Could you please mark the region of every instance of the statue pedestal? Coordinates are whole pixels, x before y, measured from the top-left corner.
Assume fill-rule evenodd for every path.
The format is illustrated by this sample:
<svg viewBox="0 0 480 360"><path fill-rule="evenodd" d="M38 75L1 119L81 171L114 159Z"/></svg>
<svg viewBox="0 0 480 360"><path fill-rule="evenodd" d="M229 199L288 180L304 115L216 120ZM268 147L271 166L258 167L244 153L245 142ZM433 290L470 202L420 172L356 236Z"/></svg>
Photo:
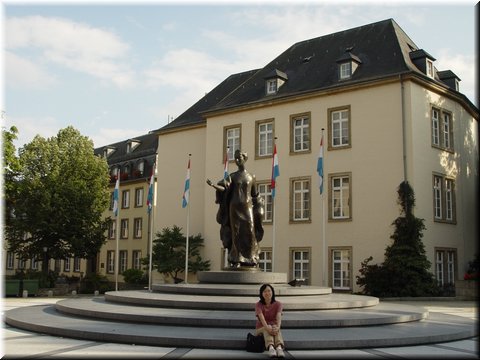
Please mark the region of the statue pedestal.
<svg viewBox="0 0 480 360"><path fill-rule="evenodd" d="M202 271L197 273L197 278L200 283L229 284L262 284L267 283L272 284L287 283L287 273L280 273L264 272L255 268L251 269L240 269L216 271Z"/></svg>

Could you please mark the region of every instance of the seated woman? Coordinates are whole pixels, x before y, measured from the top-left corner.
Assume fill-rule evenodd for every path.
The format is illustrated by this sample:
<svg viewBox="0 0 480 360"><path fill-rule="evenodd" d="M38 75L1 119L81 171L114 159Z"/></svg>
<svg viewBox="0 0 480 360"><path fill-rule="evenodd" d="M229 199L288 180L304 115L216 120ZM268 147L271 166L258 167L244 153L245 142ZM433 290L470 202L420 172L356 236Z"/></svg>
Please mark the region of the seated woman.
<svg viewBox="0 0 480 360"><path fill-rule="evenodd" d="M256 335L262 334L265 341L265 348L269 351L269 357L284 357L284 341L280 329L283 306L280 301L275 300L275 295L274 288L269 284L265 284L260 287L259 294L260 300L256 303L255 312L257 318L256 327Z"/></svg>

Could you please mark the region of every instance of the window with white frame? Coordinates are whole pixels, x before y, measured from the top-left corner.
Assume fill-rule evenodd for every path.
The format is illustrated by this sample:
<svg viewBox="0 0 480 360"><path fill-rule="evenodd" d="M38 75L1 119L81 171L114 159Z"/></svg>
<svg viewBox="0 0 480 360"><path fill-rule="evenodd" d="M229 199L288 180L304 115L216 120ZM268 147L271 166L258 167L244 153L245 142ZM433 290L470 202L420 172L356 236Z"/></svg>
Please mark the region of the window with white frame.
<svg viewBox="0 0 480 360"><path fill-rule="evenodd" d="M26 267L26 261L23 259L18 259L18 269L25 269Z"/></svg>
<svg viewBox="0 0 480 360"><path fill-rule="evenodd" d="M272 272L272 251L270 250L264 250L262 249L259 254L259 263L258 265L260 270L264 272Z"/></svg>
<svg viewBox="0 0 480 360"><path fill-rule="evenodd" d="M350 108L345 108L343 109L333 110L329 110L330 115L329 118L330 138L331 143L330 144L332 148L336 148L347 147L351 145L350 132Z"/></svg>
<svg viewBox="0 0 480 360"><path fill-rule="evenodd" d="M267 95L274 94L276 93L278 88L277 83L277 79L269 79L267 80L266 81L266 91Z"/></svg>
<svg viewBox="0 0 480 360"><path fill-rule="evenodd" d="M135 218L134 221L134 238L138 238L137 239L142 237L142 218Z"/></svg>
<svg viewBox="0 0 480 360"><path fill-rule="evenodd" d="M141 269L141 251L139 250L134 250L132 253L132 267L135 269Z"/></svg>
<svg viewBox="0 0 480 360"><path fill-rule="evenodd" d="M292 273L291 271L292 280L297 279L304 279L306 284L310 284L310 250L302 249L291 249Z"/></svg>
<svg viewBox="0 0 480 360"><path fill-rule="evenodd" d="M12 269L14 268L14 264L15 254L13 252L9 251L8 251L6 255L6 269Z"/></svg>
<svg viewBox="0 0 480 360"><path fill-rule="evenodd" d="M454 285L455 281L456 257L456 249L435 249L435 275L437 282L439 286Z"/></svg>
<svg viewBox="0 0 480 360"><path fill-rule="evenodd" d="M122 191L122 208L129 208L130 204L130 190L126 190Z"/></svg>
<svg viewBox="0 0 480 360"><path fill-rule="evenodd" d="M350 62L343 62L345 63L341 63L339 66L340 79L347 79L351 77L352 73L352 63Z"/></svg>
<svg viewBox="0 0 480 360"><path fill-rule="evenodd" d="M37 270L38 268L38 259L36 257L32 257L31 260L30 264L30 268L33 270Z"/></svg>
<svg viewBox="0 0 480 360"><path fill-rule="evenodd" d="M258 193L259 191L259 196L263 198L264 202L264 215L263 222L265 223L269 223L273 222L273 207L272 200L271 183L260 183L257 185Z"/></svg>
<svg viewBox="0 0 480 360"><path fill-rule="evenodd" d="M332 271L332 288L340 290L350 290L352 285L351 282L351 249L334 249L331 251Z"/></svg>
<svg viewBox="0 0 480 360"><path fill-rule="evenodd" d="M434 220L436 221L454 223L456 222L455 197L455 185L454 180L445 176L438 174L433 174L433 200Z"/></svg>
<svg viewBox="0 0 480 360"><path fill-rule="evenodd" d="M257 121L256 124L257 138L256 136L257 143L256 141L257 155L258 157L271 156L273 153L273 121L270 120Z"/></svg>
<svg viewBox="0 0 480 360"><path fill-rule="evenodd" d="M453 130L452 115L450 112L437 108L432 108L431 113L431 122L432 142L432 146L437 147L443 150L454 151L453 140Z"/></svg>
<svg viewBox="0 0 480 360"><path fill-rule="evenodd" d="M128 238L128 231L129 233L128 226L128 219L121 219L121 232L120 234L122 239L124 239Z"/></svg>
<svg viewBox="0 0 480 360"><path fill-rule="evenodd" d="M139 188L135 189L135 207L141 207L143 206L144 194L144 189L142 188Z"/></svg>
<svg viewBox="0 0 480 360"><path fill-rule="evenodd" d="M109 223L108 232L108 238L111 239L115 239L116 235L115 230L116 232L116 222L115 220L111 220Z"/></svg>
<svg viewBox="0 0 480 360"><path fill-rule="evenodd" d="M113 251L107 251L107 267L106 272L109 273L114 273L115 271L115 252Z"/></svg>
<svg viewBox="0 0 480 360"><path fill-rule="evenodd" d="M73 270L75 272L80 272L81 268L81 258L79 257L74 257Z"/></svg>
<svg viewBox="0 0 480 360"><path fill-rule="evenodd" d="M119 265L120 273L123 273L126 269L127 271L127 252L126 250L122 250L120 251L119 252Z"/></svg>
<svg viewBox="0 0 480 360"><path fill-rule="evenodd" d="M351 174L342 174L336 175L334 174L330 176L331 191L330 194L330 218L335 220L336 219L351 219Z"/></svg>
<svg viewBox="0 0 480 360"><path fill-rule="evenodd" d="M434 68L433 63L430 59L426 59L426 63L427 67L426 68L427 72L427 76L434 78Z"/></svg>
<svg viewBox="0 0 480 360"><path fill-rule="evenodd" d="M235 127L231 127L225 128L224 133L224 151L228 150L228 160L234 160L234 155L236 150L240 150L241 142L241 130L240 126L233 126Z"/></svg>
<svg viewBox="0 0 480 360"><path fill-rule="evenodd" d="M58 273L61 271L61 259L55 259L54 264L54 271Z"/></svg>
<svg viewBox="0 0 480 360"><path fill-rule="evenodd" d="M311 127L310 126L310 115L308 112L307 114L291 115L291 137L292 141L291 146L291 152L296 153L309 152L310 150Z"/></svg>
<svg viewBox="0 0 480 360"><path fill-rule="evenodd" d="M69 258L65 258L64 261L64 272L70 272L71 270L71 259Z"/></svg>
<svg viewBox="0 0 480 360"><path fill-rule="evenodd" d="M298 179L291 179L291 220L295 222L306 221L310 220L310 178L300 178Z"/></svg>

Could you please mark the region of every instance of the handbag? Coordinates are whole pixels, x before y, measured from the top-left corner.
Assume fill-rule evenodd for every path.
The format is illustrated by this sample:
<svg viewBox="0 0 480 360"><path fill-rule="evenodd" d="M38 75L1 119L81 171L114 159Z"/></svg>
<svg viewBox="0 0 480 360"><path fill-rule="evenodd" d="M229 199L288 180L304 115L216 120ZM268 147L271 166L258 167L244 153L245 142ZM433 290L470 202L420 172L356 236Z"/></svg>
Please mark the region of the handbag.
<svg viewBox="0 0 480 360"><path fill-rule="evenodd" d="M248 333L247 335L246 346L246 351L249 352L260 353L264 352L265 348L265 343L263 335L253 335L252 333Z"/></svg>

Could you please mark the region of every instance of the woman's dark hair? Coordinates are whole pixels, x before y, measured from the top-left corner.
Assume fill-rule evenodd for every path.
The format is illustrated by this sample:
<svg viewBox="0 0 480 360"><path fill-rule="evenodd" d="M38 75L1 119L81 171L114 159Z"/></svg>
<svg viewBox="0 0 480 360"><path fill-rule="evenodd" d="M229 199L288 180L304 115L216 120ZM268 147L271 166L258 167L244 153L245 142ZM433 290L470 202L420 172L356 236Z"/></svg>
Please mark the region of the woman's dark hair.
<svg viewBox="0 0 480 360"><path fill-rule="evenodd" d="M271 301L272 305L276 300L275 299L275 292L273 287L269 284L263 284L260 288L259 292L260 302L265 305L265 300L263 296L263 292L267 287L271 287L270 288L272 292L272 297Z"/></svg>

